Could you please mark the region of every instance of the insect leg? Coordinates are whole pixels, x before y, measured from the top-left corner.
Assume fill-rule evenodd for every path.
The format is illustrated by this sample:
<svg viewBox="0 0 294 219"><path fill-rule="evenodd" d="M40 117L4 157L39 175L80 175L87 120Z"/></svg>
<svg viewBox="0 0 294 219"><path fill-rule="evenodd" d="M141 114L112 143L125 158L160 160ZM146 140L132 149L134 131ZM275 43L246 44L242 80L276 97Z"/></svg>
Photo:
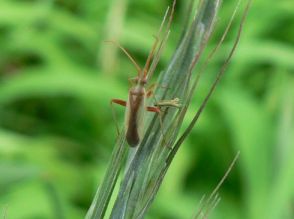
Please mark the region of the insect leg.
<svg viewBox="0 0 294 219"><path fill-rule="evenodd" d="M163 137L163 143L166 144L165 139L163 128L162 112L160 108L161 107L147 107L147 111L152 112L158 113L160 125L161 133Z"/></svg>
<svg viewBox="0 0 294 219"><path fill-rule="evenodd" d="M141 71L142 71L140 66L139 66L135 60L126 49L121 46L118 42L110 40L104 41L107 43L111 43L115 45L122 50L125 54L131 61L137 70L138 72L139 75Z"/></svg>
<svg viewBox="0 0 294 219"><path fill-rule="evenodd" d="M158 113L160 121L160 125L163 131L163 126L162 113L161 109L158 107L147 107L147 111L152 112Z"/></svg>
<svg viewBox="0 0 294 219"><path fill-rule="evenodd" d="M148 106L147 109L147 111L151 112L160 113L161 113L161 111L159 107L152 107Z"/></svg>
<svg viewBox="0 0 294 219"><path fill-rule="evenodd" d="M117 131L117 134L120 135L119 127L118 125L117 118L115 112L115 110L113 106L113 103L123 106L126 106L126 101L118 99L111 99L110 105L112 110L113 117L113 121L114 120Z"/></svg>
<svg viewBox="0 0 294 219"><path fill-rule="evenodd" d="M147 98L152 97L154 93L154 90L158 87L164 89L168 89L168 87L163 85L159 85L158 83L154 83L150 85L147 89L146 94Z"/></svg>
<svg viewBox="0 0 294 219"><path fill-rule="evenodd" d="M155 88L157 87L157 84L155 83L153 84L151 84L148 88L146 92L147 99L148 98L150 97L153 96Z"/></svg>
<svg viewBox="0 0 294 219"><path fill-rule="evenodd" d="M163 140L164 145L168 144L167 143L165 140L165 137L163 129L163 125L162 112L161 107L171 107L180 108L181 106L181 105L178 98L173 98L175 99L169 100L157 101L155 97L156 96L151 96L154 98L155 102L154 107L147 107L147 111L156 112L158 113L159 117L159 118ZM147 98L148 96L148 91L147 93Z"/></svg>

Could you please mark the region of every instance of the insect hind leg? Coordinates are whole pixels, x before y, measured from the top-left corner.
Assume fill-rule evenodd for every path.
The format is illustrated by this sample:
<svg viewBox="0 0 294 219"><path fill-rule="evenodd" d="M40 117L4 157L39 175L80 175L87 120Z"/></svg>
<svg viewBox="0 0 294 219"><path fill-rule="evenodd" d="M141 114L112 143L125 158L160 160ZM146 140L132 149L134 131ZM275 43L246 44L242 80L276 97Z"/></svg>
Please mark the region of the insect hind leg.
<svg viewBox="0 0 294 219"><path fill-rule="evenodd" d="M156 107L147 107L147 111L152 112L154 112L158 114L160 127L161 132L163 140L162 140L164 145L168 144L167 143L165 140L164 128L163 123L163 116L162 112L163 113L160 108L161 107L154 106ZM169 146L168 148L170 148Z"/></svg>

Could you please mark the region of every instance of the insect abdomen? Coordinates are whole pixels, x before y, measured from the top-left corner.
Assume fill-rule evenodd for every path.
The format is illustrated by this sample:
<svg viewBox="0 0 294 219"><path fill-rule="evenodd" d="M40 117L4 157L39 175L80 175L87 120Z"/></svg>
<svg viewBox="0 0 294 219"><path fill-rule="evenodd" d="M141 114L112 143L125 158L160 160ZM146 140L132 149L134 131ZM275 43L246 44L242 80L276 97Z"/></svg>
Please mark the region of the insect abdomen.
<svg viewBox="0 0 294 219"><path fill-rule="evenodd" d="M140 141L140 137L138 131L138 125L136 119L131 119L128 125L128 129L125 131L127 131L126 134L126 139L128 143L131 147L134 147L138 145Z"/></svg>
<svg viewBox="0 0 294 219"><path fill-rule="evenodd" d="M136 91L138 92L131 91L129 95L129 99L127 104L126 119L126 139L128 143L131 147L135 147L136 146L140 143L144 125L144 120L145 100L145 90L143 89L139 91L141 92Z"/></svg>

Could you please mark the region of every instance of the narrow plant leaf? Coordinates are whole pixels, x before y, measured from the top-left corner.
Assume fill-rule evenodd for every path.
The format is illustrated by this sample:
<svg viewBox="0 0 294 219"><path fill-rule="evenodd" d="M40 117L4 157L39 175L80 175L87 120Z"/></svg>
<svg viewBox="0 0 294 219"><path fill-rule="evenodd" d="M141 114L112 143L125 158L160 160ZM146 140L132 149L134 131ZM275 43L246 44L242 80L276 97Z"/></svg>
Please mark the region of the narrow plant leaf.
<svg viewBox="0 0 294 219"><path fill-rule="evenodd" d="M195 219L206 218L207 218L208 214L214 209L218 202L219 202L220 198L217 193L224 182L225 181L232 170L238 159L240 154L240 152L238 152L229 166L227 170L222 178L212 192L206 200L204 197L202 201L201 199L201 203L198 211L193 218ZM206 213L203 213L204 212Z"/></svg>
<svg viewBox="0 0 294 219"><path fill-rule="evenodd" d="M103 218L107 209L111 196L124 161L126 153L125 138L123 134L121 134L118 139L117 143L110 160L105 176L96 194L89 210L86 217L88 219L94 219Z"/></svg>

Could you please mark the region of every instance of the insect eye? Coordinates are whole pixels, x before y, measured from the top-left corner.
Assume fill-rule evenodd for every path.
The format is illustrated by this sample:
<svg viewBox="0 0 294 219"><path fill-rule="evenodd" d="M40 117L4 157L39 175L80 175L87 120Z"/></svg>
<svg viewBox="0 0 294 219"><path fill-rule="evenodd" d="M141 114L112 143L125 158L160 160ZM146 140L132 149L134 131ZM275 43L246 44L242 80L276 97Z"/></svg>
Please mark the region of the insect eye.
<svg viewBox="0 0 294 219"><path fill-rule="evenodd" d="M141 81L141 84L144 85L147 83L147 80L145 79Z"/></svg>

